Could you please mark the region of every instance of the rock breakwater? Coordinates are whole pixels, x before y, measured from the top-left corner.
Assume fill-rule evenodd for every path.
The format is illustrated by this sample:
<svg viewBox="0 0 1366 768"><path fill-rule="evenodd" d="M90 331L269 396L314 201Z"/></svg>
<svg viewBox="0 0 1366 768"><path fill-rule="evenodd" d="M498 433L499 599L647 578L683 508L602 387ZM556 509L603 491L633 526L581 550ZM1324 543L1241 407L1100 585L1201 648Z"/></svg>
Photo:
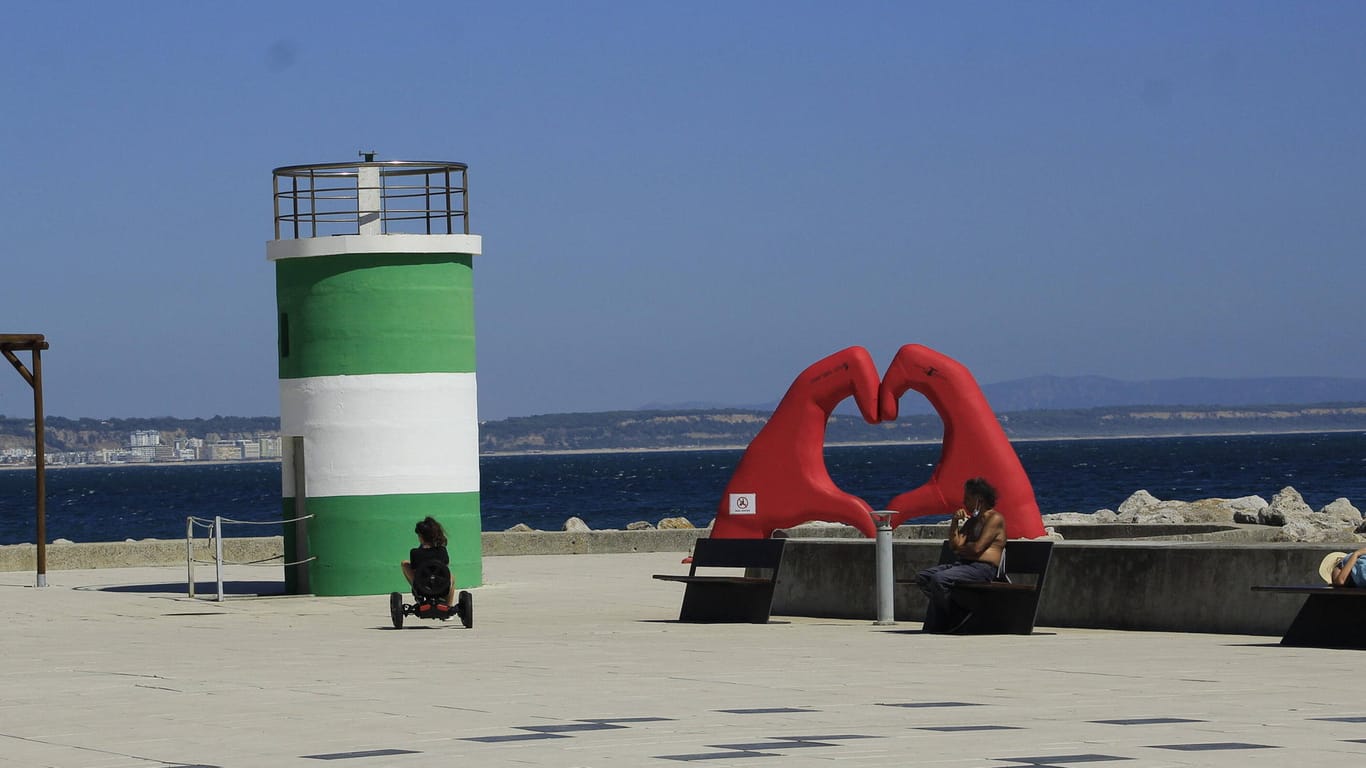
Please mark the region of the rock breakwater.
<svg viewBox="0 0 1366 768"><path fill-rule="evenodd" d="M1144 489L1135 492L1115 510L1101 509L1092 514L1072 513L1047 514L1043 516L1045 525L1051 527L1067 524L1218 524L1263 526L1274 529L1265 540L1280 542L1339 542L1366 541L1366 523L1359 509L1346 498L1338 498L1315 512L1294 487L1286 486L1269 501L1256 495L1228 499L1215 498L1187 501L1158 499Z"/></svg>
<svg viewBox="0 0 1366 768"><path fill-rule="evenodd" d="M1180 526L1203 525L1226 526L1261 526L1267 530L1252 533L1255 538L1263 541L1312 543L1366 541L1366 520L1359 509L1347 498L1339 498L1315 511L1295 488L1287 485L1270 500L1254 495L1232 498L1210 498L1187 501L1159 499L1146 490L1137 490L1115 510L1101 509L1091 513L1055 513L1042 515L1052 538L1065 538L1057 531L1059 526L1094 525L1143 526L1147 537L1151 526ZM687 517L668 517L654 524L637 520L626 527L627 531L698 529ZM824 534L844 537L846 525L816 522L797 527L802 535ZM594 530L580 517L569 517L560 531L580 533ZM521 523L508 529L506 533L535 532L530 526ZM711 529L710 520L704 528Z"/></svg>

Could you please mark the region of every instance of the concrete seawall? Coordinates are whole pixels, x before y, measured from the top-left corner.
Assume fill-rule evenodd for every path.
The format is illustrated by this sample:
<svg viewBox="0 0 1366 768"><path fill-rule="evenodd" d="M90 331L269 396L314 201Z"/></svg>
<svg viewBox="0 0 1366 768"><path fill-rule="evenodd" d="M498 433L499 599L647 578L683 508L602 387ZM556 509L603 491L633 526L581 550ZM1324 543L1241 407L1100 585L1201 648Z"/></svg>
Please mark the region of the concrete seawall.
<svg viewBox="0 0 1366 768"><path fill-rule="evenodd" d="M481 539L484 556L690 551L696 538L710 534L708 528L644 530L484 532ZM58 542L47 545L48 570L91 569L185 564L186 541L146 539L117 542L72 543ZM1066 540L1122 539L1129 540L1157 537L1164 541L1189 540L1241 542L1264 540L1277 529L1266 526L1198 525L1081 525L1057 527ZM282 557L282 536L224 539L224 560L234 562L255 562ZM856 530L847 526L818 524L789 529L780 533L795 540L812 538L865 541ZM32 544L0 545L0 572L36 570L36 546ZM942 540L947 534L947 525L903 525L894 532L895 540ZM194 542L195 560L212 561L209 541L201 537Z"/></svg>
<svg viewBox="0 0 1366 768"><path fill-rule="evenodd" d="M588 554L691 551L693 540L708 533L707 529L667 529L639 531L532 532L487 532L482 534L483 555L488 556L560 554ZM47 567L49 571L150 566L185 565L187 557L185 540L141 540L137 541L89 543L53 543L46 546ZM283 549L282 536L256 538L227 538L223 540L225 562L252 563L281 557ZM0 546L0 572L36 570L36 546L32 544ZM213 555L208 540L196 539L194 546L194 560L212 563ZM404 552L395 554L396 561L404 556Z"/></svg>
<svg viewBox="0 0 1366 768"><path fill-rule="evenodd" d="M182 540L149 540L136 541L77 543L57 542L46 546L47 567L49 571L174 565L185 566L187 558L186 542ZM282 537L223 539L224 560L230 562L251 562L280 557L283 549ZM32 544L0 546L0 572L36 570L37 546ZM207 540L199 539L194 544L193 557L196 561L212 562L213 552Z"/></svg>
<svg viewBox="0 0 1366 768"><path fill-rule="evenodd" d="M1303 602L1300 596L1251 592L1253 584L1318 584L1317 565L1326 551L1355 549L1357 543L1321 544L1259 542L1268 532L1265 527L1199 526L1068 526L1054 550L1039 611L1037 626L1280 635ZM790 531L775 597L774 615L874 620L876 616L875 546L872 540L846 535L821 535L820 528ZM483 533L484 556L679 552L689 552L695 539L708 533L706 529L679 530ZM185 541L146 540L114 543L54 543L47 546L48 571L185 565ZM894 539L893 554L896 579L907 579L937 560L943 532L935 526L905 526ZM233 563L258 562L282 556L281 537L224 539L224 560ZM898 621L919 622L924 618L924 597L911 585L896 587L895 616ZM0 546L0 571L35 571L35 545ZM213 561L208 541L198 540L193 557L202 563ZM1154 538L1104 539L1101 535L1150 536Z"/></svg>
<svg viewBox="0 0 1366 768"><path fill-rule="evenodd" d="M1316 568L1324 554L1334 549L1352 549L1353 544L1237 543L1185 541L1059 541L1053 550L1038 615L1038 626L1109 629L1281 635L1302 604L1303 596L1251 592L1255 584L1321 584ZM867 540L841 539L794 539L787 544L775 593L773 614L871 620L876 619L876 571L874 542ZM894 541L893 552L895 578L909 580L920 569L937 563L941 542L933 540ZM912 585L897 585L895 593L895 618L899 621L923 621L926 598Z"/></svg>

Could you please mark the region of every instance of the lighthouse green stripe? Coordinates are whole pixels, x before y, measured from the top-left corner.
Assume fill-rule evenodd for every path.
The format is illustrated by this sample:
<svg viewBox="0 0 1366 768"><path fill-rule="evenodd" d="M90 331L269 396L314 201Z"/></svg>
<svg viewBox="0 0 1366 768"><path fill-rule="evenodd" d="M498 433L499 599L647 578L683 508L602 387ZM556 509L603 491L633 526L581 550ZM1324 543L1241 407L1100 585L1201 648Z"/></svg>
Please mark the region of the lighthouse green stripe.
<svg viewBox="0 0 1366 768"><path fill-rule="evenodd" d="M468 372L475 371L475 338L472 287L472 258L469 254L343 254L317 258L282 259L275 262L279 324L279 378L284 379L322 376L385 373Z"/></svg>
<svg viewBox="0 0 1366 768"><path fill-rule="evenodd" d="M459 590L482 585L482 560L478 493L458 493L314 498L307 499L309 551L318 558L309 564L309 585L314 595L327 596L381 594L395 591L407 594L412 590L403 577L399 564L418 543L413 531L415 524L429 514L440 522L448 536L452 575ZM296 500L285 498L283 512L292 517Z"/></svg>

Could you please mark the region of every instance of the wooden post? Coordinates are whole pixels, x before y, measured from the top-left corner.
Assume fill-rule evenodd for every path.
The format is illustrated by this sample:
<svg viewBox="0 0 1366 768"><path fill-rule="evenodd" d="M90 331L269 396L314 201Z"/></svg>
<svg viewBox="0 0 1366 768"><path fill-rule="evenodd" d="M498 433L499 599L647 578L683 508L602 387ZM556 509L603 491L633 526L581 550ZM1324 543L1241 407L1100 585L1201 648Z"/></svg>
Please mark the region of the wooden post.
<svg viewBox="0 0 1366 768"><path fill-rule="evenodd" d="M36 528L37 546L36 587L47 587L47 580L45 506L46 493L45 472L45 429L40 348L48 346L44 343L40 346L34 346L32 350L34 413L35 422Z"/></svg>
<svg viewBox="0 0 1366 768"><path fill-rule="evenodd" d="M46 491L45 474L45 430L43 405L40 351L49 347L42 334L0 334L0 351L31 387L34 393L36 504L36 549L37 559L36 587L46 587L46 549L45 504ZM31 373L14 354L15 350L26 350L31 353L33 369Z"/></svg>

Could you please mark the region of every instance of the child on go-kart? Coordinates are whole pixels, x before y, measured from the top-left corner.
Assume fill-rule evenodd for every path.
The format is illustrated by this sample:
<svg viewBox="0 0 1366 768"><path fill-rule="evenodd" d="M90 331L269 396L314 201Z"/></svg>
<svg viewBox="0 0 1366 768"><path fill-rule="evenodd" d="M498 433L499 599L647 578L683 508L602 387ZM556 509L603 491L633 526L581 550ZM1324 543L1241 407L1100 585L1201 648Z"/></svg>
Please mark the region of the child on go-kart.
<svg viewBox="0 0 1366 768"><path fill-rule="evenodd" d="M412 586L415 573L428 561L436 561L449 567L449 555L447 549L447 538L440 523L431 516L427 516L416 524L415 532L418 537L420 546L410 550L410 558L401 562L401 567L406 580ZM448 605L455 605L456 584L452 576L449 589L443 601Z"/></svg>

